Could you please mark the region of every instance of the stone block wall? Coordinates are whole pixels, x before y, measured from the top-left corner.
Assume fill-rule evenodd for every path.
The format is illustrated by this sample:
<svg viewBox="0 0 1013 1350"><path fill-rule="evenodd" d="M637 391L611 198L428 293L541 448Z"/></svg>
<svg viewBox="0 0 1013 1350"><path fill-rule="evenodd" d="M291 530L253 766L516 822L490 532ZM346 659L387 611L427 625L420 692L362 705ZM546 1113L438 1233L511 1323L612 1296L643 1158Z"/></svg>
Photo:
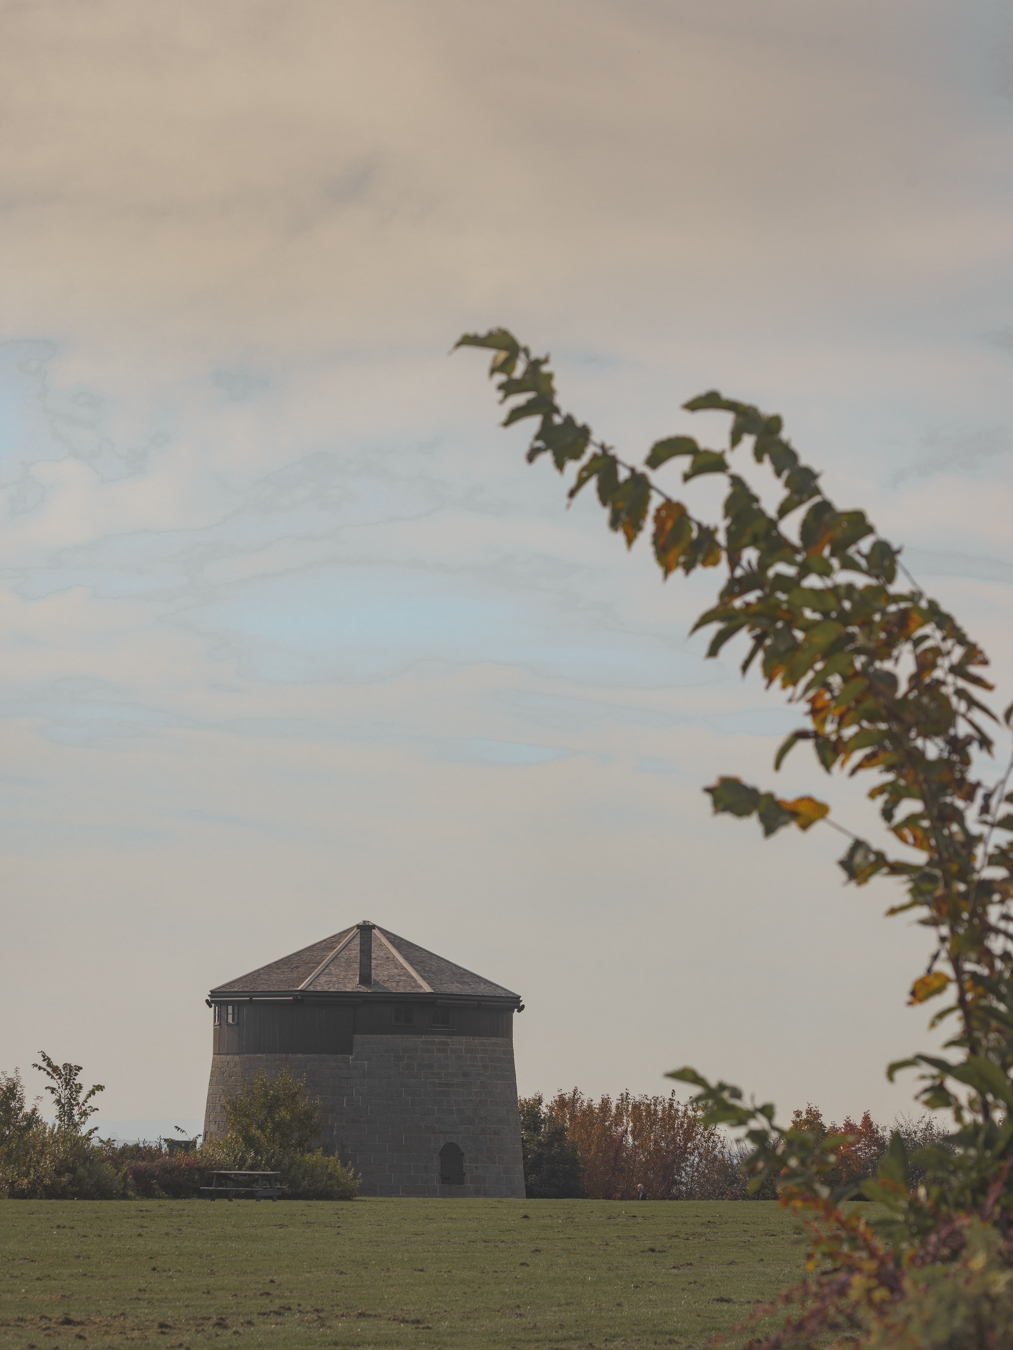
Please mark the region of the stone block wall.
<svg viewBox="0 0 1013 1350"><path fill-rule="evenodd" d="M305 1075L308 1093L321 1099L327 1149L352 1164L362 1177L362 1194L382 1196L465 1196L524 1197L524 1184L512 1040L502 1038L376 1035L354 1037L353 1055L222 1054L213 1056L204 1133L210 1136L224 1131L223 1093L237 1090L262 1067L273 1075L287 1067L298 1077ZM441 1185L439 1151L449 1141L464 1151L464 1185Z"/></svg>

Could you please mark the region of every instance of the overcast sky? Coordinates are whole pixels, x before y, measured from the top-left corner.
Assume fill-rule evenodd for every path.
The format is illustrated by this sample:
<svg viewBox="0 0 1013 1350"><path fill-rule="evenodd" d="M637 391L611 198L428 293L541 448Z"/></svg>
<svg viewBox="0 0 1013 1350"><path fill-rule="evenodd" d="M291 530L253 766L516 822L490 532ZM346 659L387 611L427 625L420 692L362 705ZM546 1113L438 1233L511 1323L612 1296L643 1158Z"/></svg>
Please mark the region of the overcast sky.
<svg viewBox="0 0 1013 1350"><path fill-rule="evenodd" d="M523 465L524 430L502 431L481 355L447 352L460 332L504 324L555 359L563 402L630 458L689 421L678 405L710 386L777 411L840 507L862 506L992 654L1005 706L1013 641L1013 15L989 0L523 0L504 6L461 0L172 0L0 1L0 857L3 915L0 1068L26 1070L40 1048L106 1084L103 1119L200 1119L212 1047L207 988L367 917L523 994L515 1041L521 1090L665 1091L664 1070L689 1062L781 1104L891 1116L910 1107L911 1085L887 1086L882 1066L926 1043L923 1012L903 1007L926 950L924 931L880 916L897 897L888 884L844 889L830 829L763 842L753 824L712 818L701 787L720 773L831 796L842 822L870 821L859 785L828 785L803 748L774 781L771 755L796 720L779 699L686 636L713 580L662 583L643 546L628 555L590 498L568 512L554 471ZM725 430L715 417L692 428L710 441Z"/></svg>

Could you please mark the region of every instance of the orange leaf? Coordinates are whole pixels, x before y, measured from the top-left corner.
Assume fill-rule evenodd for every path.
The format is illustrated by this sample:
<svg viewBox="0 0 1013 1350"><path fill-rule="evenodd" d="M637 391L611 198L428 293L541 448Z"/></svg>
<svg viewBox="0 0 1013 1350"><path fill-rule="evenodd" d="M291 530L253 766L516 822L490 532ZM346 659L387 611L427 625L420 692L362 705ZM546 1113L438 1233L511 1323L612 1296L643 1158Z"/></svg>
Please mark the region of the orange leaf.
<svg viewBox="0 0 1013 1350"><path fill-rule="evenodd" d="M681 502L663 501L654 514L653 542L656 557L666 577L678 566L680 559L693 539L692 523L687 515L685 506Z"/></svg>
<svg viewBox="0 0 1013 1350"><path fill-rule="evenodd" d="M803 796L789 801L778 799L778 804L795 817L795 822L801 830L806 830L812 825L829 814L829 806L809 796Z"/></svg>

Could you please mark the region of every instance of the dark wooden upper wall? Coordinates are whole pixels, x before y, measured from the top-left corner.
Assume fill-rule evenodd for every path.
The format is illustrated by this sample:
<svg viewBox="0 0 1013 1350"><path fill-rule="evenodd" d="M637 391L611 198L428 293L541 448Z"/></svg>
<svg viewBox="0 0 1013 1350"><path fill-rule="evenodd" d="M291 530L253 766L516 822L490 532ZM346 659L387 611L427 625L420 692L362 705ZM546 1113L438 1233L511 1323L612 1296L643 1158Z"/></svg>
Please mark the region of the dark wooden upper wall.
<svg viewBox="0 0 1013 1350"><path fill-rule="evenodd" d="M286 1001L240 1000L232 1004L219 1002L221 1022L214 1026L214 1054L352 1054L354 1035L454 1036L512 1038L512 1008L459 1005L441 1007L433 1003L388 1002L371 998L362 1002ZM394 1022L395 1010L411 1009L413 1023ZM227 1023L228 1007L235 1008L236 1024Z"/></svg>

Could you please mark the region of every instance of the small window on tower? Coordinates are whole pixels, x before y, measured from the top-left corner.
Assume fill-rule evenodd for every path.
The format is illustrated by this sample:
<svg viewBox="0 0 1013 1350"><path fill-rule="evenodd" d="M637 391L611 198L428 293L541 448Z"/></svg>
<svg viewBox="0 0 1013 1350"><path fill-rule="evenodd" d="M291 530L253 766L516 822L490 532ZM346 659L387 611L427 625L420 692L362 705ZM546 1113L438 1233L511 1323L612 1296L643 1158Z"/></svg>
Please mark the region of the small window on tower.
<svg viewBox="0 0 1013 1350"><path fill-rule="evenodd" d="M414 1009L409 1005L395 1004L393 1012L393 1021L394 1025L414 1025Z"/></svg>
<svg viewBox="0 0 1013 1350"><path fill-rule="evenodd" d="M221 1024L221 1005L216 1003L213 1006L213 1023L216 1027Z"/></svg>
<svg viewBox="0 0 1013 1350"><path fill-rule="evenodd" d="M228 1004L226 1007L226 1021L228 1025L237 1025L239 1008L238 1004Z"/></svg>
<svg viewBox="0 0 1013 1350"><path fill-rule="evenodd" d="M451 1025L450 1008L437 1006L433 1012L432 1021L431 1025L434 1027L450 1029Z"/></svg>

